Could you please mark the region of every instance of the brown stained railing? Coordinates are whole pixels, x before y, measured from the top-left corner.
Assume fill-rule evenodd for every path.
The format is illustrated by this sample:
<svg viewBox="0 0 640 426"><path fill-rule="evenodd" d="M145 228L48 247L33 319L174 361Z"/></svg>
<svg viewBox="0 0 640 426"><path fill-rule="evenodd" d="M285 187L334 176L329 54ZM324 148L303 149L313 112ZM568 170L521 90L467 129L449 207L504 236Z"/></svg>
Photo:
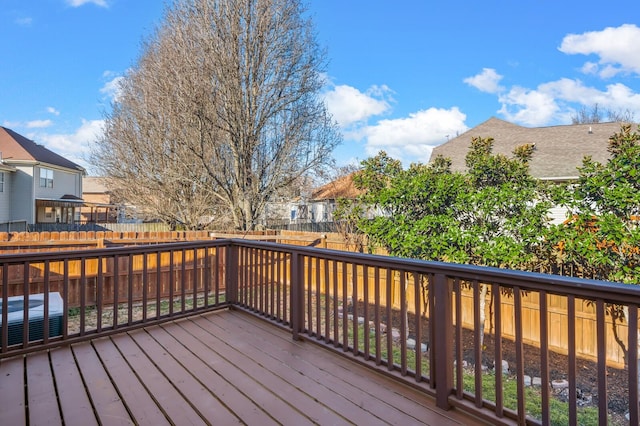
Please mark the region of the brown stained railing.
<svg viewBox="0 0 640 426"><path fill-rule="evenodd" d="M223 241L205 241L145 246L60 252L0 255L1 321L0 358L29 352L152 324L199 312L228 306L226 295L226 279L221 280L227 263L228 243ZM9 296L9 284L12 268L21 268L22 295ZM62 299L62 308L58 310L56 300ZM77 271L78 275L71 275L69 270ZM214 291L208 285L216 282ZM174 261L180 261L179 267L175 268ZM78 300L72 307L69 300Z"/></svg>
<svg viewBox="0 0 640 426"><path fill-rule="evenodd" d="M453 407L470 411L492 423L549 424L559 422L552 382L559 373L550 363L560 355L566 357L566 366L561 374L569 383L570 389L578 389L579 364L585 362L576 349L577 344L584 344L588 333L576 318L576 304L592 305L597 326L593 332L599 349L594 364L597 383L591 410L596 412L587 421L603 424L629 416L629 424L638 424L638 307L640 303L640 287L533 273L366 255L303 247L284 246L270 243L234 240L245 256L237 275L244 296L241 306L247 310L291 327L294 339L308 339L375 368L381 368L434 396L439 407L446 409ZM629 314L621 329L628 351L628 365L622 369L625 383L630 389L625 413L609 411L608 354L612 332L608 311L614 305L624 306ZM561 401L568 401L561 422L572 424L584 423L586 410L580 406L575 392L568 391ZM279 311L263 305L260 295L274 292L284 298L277 304L284 306L289 299L290 310ZM553 352L551 342L557 336L559 328L563 329L569 348L566 353ZM556 308L549 301L558 299L566 305L566 321L558 322ZM260 263L286 268L289 279L271 275L270 266ZM527 377L533 367L538 371L540 384L530 385ZM537 328L538 342L528 338L531 326ZM530 320L532 302L537 306L537 320ZM528 412L532 405L538 407L537 414ZM508 361L509 367L503 371L503 361ZM287 258L284 263L273 259Z"/></svg>
<svg viewBox="0 0 640 426"><path fill-rule="evenodd" d="M558 371L551 368L551 360L561 355L567 359L563 374L572 390L578 389L585 360L593 363L597 381L591 421L602 424L628 416L630 424L638 424L638 324L640 287L533 273L377 256L245 240L219 240L97 250L0 256L2 315L0 358L152 324L212 309L235 306L291 330L294 339L307 339L373 368L378 368L432 396L442 410L454 407L471 412L491 423L547 424L557 422L553 387ZM25 308L35 291L44 291L46 301L54 291L63 295L62 333L29 342L29 325L22 332L22 342L10 345L8 337L9 274L20 278ZM609 407L610 398L611 307L624 307L625 317L614 338L626 346L627 363L618 375L627 385L626 413L612 413ZM575 390L566 393L566 423L584 423L585 408L581 408ZM591 308L595 324L592 333L585 329L583 318L577 318L578 306ZM595 359L585 358L582 349L590 334L597 346ZM540 383L533 391L524 380L534 366L540 374ZM556 352L558 338L566 340L567 352ZM46 329L54 319L46 308L43 321ZM532 403L540 407L538 414L529 412ZM72 321L81 323L78 330L70 331ZM30 317L27 309L21 318L26 325ZM531 328L537 329L538 341L532 340ZM509 370L502 371L503 361L509 361ZM565 312L559 321L558 303ZM96 312L95 326L87 323ZM69 300L79 300L79 304L70 305ZM69 314L78 310L79 319ZM134 315L141 308L141 318Z"/></svg>

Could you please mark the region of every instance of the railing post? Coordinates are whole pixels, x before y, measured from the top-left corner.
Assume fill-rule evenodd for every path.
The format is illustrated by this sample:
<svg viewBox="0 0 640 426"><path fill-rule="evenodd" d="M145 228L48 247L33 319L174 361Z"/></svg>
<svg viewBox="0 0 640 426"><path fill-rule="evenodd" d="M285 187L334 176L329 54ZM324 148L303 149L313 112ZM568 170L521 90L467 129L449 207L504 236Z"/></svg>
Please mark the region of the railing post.
<svg viewBox="0 0 640 426"><path fill-rule="evenodd" d="M293 337L294 340L300 340L299 333L303 330L304 316L304 286L301 254L294 251L291 255L291 269L290 274L291 280L290 287L291 285L290 297L291 317Z"/></svg>
<svg viewBox="0 0 640 426"><path fill-rule="evenodd" d="M226 246L226 264L225 283L226 303L235 304L238 302L238 285L239 287L238 278L239 274L238 273L239 268L238 261L239 258L238 253L238 246L232 243Z"/></svg>
<svg viewBox="0 0 640 426"><path fill-rule="evenodd" d="M453 346L452 292L453 288L452 283L444 274L435 274L433 291L434 293L434 315L433 319L435 327L433 327L434 335L432 349L434 351L434 359L436 399L436 406L446 411L451 408L449 401L449 397L453 390L453 359L454 355Z"/></svg>

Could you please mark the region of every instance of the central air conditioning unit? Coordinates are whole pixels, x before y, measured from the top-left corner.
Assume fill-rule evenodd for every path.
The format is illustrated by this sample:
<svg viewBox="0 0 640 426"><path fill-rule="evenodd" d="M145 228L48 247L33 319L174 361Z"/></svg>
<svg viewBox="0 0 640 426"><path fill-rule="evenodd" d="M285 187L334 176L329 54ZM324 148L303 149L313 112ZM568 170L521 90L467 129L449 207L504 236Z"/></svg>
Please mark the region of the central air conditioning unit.
<svg viewBox="0 0 640 426"><path fill-rule="evenodd" d="M24 296L15 296L7 299L8 344L9 346L23 343L23 330L25 302ZM43 293L30 295L28 298L27 313L29 333L28 340L30 341L43 340L45 333L44 326L45 298ZM62 335L62 330L63 300L58 292L49 293L47 310L49 318L49 327L48 338ZM0 298L0 339L2 339L2 328L4 301Z"/></svg>

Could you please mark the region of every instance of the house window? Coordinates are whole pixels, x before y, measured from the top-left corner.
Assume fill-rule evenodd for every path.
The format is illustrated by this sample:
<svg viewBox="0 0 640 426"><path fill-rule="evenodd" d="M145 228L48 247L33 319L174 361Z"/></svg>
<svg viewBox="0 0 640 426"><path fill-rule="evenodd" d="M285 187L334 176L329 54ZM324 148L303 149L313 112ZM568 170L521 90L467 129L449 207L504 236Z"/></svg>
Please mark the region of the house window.
<svg viewBox="0 0 640 426"><path fill-rule="evenodd" d="M40 187L53 188L53 170L44 168L40 168Z"/></svg>
<svg viewBox="0 0 640 426"><path fill-rule="evenodd" d="M0 192L4 192L4 172L0 172Z"/></svg>

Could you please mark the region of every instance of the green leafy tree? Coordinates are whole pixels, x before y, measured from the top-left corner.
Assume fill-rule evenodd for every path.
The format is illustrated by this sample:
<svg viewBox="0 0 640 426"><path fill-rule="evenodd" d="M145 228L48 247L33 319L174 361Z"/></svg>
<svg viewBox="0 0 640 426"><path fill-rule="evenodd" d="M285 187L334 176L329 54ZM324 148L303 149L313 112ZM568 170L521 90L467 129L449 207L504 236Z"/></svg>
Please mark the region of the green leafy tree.
<svg viewBox="0 0 640 426"><path fill-rule="evenodd" d="M363 162L363 170L354 181L365 193L361 201L383 212L372 220L361 220L360 227L374 243L382 245L392 255L396 256L482 265L518 268L535 261L544 243L543 233L548 221L549 199L544 187L529 174L528 164L534 152L534 145L525 145L517 148L512 158L493 154L493 138L473 138L466 160L468 174L451 172L450 160L440 157L428 165L414 164L404 171L397 161L389 158L384 153ZM484 322L484 303L488 290L486 285L481 286L481 321Z"/></svg>
<svg viewBox="0 0 640 426"><path fill-rule="evenodd" d="M581 168L579 180L569 195L569 220L555 229L555 243L561 248L562 262L581 268L577 271L586 277L634 284L640 282L640 230L638 226L640 217L640 133L632 131L631 125L621 125L621 131L610 137L608 151L611 156L605 165L586 157Z"/></svg>
<svg viewBox="0 0 640 426"><path fill-rule="evenodd" d="M404 171L399 162L388 157L384 152L363 162L363 169L354 179L355 185L366 191L359 200L382 213L371 220L361 220L360 227L373 242L382 246L395 256L503 267L520 267L525 262L533 261L544 240L542 230L547 226L547 213L550 206L549 198L544 188L529 174L528 163L535 150L531 144L517 148L512 158L492 153L493 143L492 138L473 138L467 160L468 174L451 172L449 159L437 158L429 164L412 164Z"/></svg>
<svg viewBox="0 0 640 426"><path fill-rule="evenodd" d="M577 274L590 278L634 284L640 283L640 133L632 131L632 125L625 124L621 126L620 132L610 136L608 150L610 157L605 165L587 158L583 161L578 182L569 194L568 204L570 208L569 219L562 225L555 227L550 241L558 248L559 262L566 268L570 268ZM617 321L628 321L628 308L617 305L607 305L607 313L612 317L614 336L627 356L627 349L625 343L617 334Z"/></svg>

